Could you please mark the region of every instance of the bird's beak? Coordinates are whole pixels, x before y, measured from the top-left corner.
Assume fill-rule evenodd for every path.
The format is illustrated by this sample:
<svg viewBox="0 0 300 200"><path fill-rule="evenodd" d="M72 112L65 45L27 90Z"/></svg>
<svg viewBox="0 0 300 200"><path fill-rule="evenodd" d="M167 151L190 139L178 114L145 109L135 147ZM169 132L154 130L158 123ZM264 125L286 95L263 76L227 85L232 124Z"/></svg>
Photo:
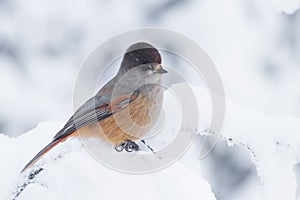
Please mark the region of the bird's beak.
<svg viewBox="0 0 300 200"><path fill-rule="evenodd" d="M168 73L168 71L161 67L163 66L159 65L155 68L155 73L161 73L159 74Z"/></svg>

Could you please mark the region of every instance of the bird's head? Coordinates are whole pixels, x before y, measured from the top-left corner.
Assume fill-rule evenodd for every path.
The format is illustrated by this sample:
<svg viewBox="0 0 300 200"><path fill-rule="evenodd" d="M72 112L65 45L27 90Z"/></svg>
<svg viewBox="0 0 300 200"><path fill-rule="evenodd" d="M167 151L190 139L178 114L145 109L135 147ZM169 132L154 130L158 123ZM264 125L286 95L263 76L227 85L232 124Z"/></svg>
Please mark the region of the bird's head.
<svg viewBox="0 0 300 200"><path fill-rule="evenodd" d="M136 75L138 75L142 78L143 77L144 78L161 74L166 73L168 72L162 67L161 62L161 56L159 52L156 48L149 44L144 42L140 42L132 45L127 49L123 57L120 69L118 73L122 75L130 71L135 71Z"/></svg>

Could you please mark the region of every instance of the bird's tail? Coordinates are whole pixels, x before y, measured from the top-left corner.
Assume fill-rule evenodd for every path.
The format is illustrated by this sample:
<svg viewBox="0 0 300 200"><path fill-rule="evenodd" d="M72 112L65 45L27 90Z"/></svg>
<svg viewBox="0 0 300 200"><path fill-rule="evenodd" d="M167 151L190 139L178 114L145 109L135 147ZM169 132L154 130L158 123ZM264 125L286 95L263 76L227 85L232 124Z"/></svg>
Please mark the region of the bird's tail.
<svg viewBox="0 0 300 200"><path fill-rule="evenodd" d="M60 143L67 139L70 135L70 134L68 135L64 135L61 137L55 139L51 142L45 147L34 157L30 160L26 166L22 169L21 173L22 173L26 170L31 167L38 161L42 158L43 154L44 155L53 148Z"/></svg>

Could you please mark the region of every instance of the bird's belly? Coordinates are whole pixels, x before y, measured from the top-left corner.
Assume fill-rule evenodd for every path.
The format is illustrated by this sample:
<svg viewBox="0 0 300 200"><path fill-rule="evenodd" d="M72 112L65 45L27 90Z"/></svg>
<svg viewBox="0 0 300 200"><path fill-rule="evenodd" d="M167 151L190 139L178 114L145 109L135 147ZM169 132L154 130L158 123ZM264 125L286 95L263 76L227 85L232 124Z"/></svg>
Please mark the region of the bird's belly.
<svg viewBox="0 0 300 200"><path fill-rule="evenodd" d="M115 145L119 145L126 140L134 141L145 136L151 129L155 123L158 117L162 105L148 99L147 97L140 95L139 97L128 105L123 108L122 110L106 118L101 120L97 123L92 124L82 128L77 131L81 137L95 137L103 139Z"/></svg>

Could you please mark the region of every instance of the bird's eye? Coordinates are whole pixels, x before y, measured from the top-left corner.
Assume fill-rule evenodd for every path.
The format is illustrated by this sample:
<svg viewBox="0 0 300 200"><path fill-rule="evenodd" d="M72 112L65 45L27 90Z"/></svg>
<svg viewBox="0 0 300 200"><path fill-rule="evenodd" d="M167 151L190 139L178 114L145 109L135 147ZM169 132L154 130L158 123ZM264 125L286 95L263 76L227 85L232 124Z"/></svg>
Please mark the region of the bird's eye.
<svg viewBox="0 0 300 200"><path fill-rule="evenodd" d="M154 67L151 65L147 65L147 69L146 70L149 75L153 74L154 70Z"/></svg>
<svg viewBox="0 0 300 200"><path fill-rule="evenodd" d="M148 70L154 70L154 67L152 65L148 65Z"/></svg>

